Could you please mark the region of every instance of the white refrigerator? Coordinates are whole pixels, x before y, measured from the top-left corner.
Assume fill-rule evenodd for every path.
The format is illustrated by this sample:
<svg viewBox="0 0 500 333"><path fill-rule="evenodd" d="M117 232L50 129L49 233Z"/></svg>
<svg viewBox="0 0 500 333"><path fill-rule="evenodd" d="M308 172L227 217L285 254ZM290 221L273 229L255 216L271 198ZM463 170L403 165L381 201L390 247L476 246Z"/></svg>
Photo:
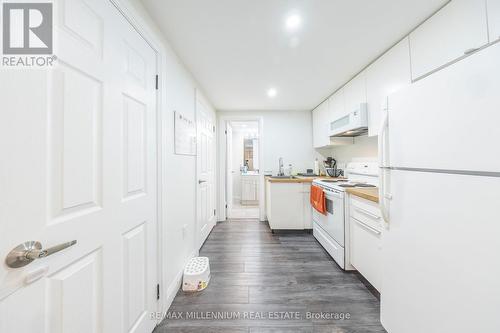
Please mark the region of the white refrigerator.
<svg viewBox="0 0 500 333"><path fill-rule="evenodd" d="M379 136L381 176L380 205L387 224L383 239L383 282L381 288L381 322L389 333L456 333L467 332L500 333L500 43L491 46L417 82L388 98L386 117Z"/></svg>

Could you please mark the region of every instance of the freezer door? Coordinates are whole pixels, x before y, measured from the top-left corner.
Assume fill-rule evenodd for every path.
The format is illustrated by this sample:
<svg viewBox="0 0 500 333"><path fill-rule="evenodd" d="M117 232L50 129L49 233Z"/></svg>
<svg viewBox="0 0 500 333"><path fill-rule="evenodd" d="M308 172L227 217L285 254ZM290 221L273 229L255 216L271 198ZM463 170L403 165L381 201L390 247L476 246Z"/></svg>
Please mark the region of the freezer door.
<svg viewBox="0 0 500 333"><path fill-rule="evenodd" d="M500 178L401 171L390 171L392 198L390 211L391 219L383 238L383 275L381 301L381 321L387 331L392 333L500 332L500 262L499 258L500 250L500 196L498 190L500 186Z"/></svg>
<svg viewBox="0 0 500 333"><path fill-rule="evenodd" d="M500 44L495 44L426 78L419 81L390 96L388 101L389 131L389 149L390 167L495 172L500 172L500 155L498 151L498 141L500 117Z"/></svg>

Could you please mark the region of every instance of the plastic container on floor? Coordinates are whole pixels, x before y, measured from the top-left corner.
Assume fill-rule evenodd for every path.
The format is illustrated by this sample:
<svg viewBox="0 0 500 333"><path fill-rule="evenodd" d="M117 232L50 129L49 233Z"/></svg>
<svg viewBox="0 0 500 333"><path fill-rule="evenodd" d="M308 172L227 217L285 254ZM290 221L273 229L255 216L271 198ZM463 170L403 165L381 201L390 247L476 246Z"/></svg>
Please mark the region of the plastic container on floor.
<svg viewBox="0 0 500 333"><path fill-rule="evenodd" d="M193 257L186 266L184 270L183 283L182 287L183 291L199 291L203 290L207 287L210 280L210 274L209 257Z"/></svg>

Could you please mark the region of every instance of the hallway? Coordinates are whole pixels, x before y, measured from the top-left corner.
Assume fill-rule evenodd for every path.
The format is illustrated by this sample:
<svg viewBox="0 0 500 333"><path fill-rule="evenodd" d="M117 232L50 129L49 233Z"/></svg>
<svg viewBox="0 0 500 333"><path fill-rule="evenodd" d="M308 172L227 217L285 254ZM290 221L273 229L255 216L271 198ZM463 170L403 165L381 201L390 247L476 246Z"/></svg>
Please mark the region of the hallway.
<svg viewBox="0 0 500 333"><path fill-rule="evenodd" d="M242 332L255 333L276 333L280 332L295 333L315 332L342 333L380 333L385 332L379 321L379 302L358 278L355 274L343 272L316 241L312 235L307 233L292 233L272 234L267 224L253 220L238 220L220 223L216 225L200 252L200 256L207 256L210 260L212 277L207 289L199 293L189 294L179 291L164 321L156 328L155 333L171 332L182 333L238 333Z"/></svg>

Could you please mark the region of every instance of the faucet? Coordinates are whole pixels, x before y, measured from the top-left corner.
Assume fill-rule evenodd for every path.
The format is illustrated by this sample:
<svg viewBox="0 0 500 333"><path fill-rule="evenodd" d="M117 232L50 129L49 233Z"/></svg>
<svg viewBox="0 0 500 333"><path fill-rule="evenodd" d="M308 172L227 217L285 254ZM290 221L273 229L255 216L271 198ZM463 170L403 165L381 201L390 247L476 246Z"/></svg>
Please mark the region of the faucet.
<svg viewBox="0 0 500 333"><path fill-rule="evenodd" d="M284 176L283 158L281 156L279 159L279 167L278 176Z"/></svg>

